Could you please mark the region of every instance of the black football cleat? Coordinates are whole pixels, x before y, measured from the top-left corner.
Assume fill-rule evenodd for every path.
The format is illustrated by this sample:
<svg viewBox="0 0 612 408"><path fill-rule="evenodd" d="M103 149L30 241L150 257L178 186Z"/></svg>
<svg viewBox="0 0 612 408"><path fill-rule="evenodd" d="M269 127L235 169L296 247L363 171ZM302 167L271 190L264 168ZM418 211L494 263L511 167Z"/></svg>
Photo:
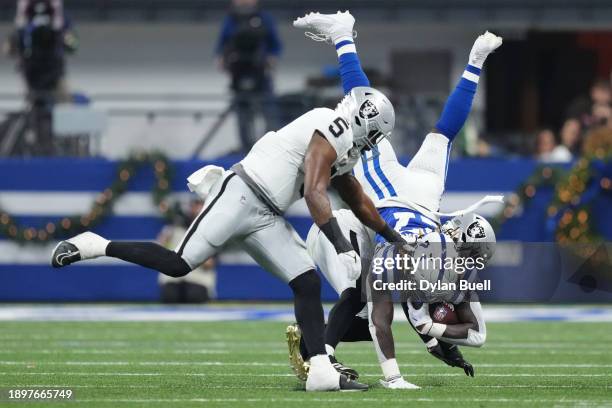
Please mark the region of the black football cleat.
<svg viewBox="0 0 612 408"><path fill-rule="evenodd" d="M335 370L341 374L346 376L348 379L353 380L353 381L358 379L359 377L359 373L355 370L351 368L346 366L340 362L335 358L335 356L330 355L329 358L331 363Z"/></svg>
<svg viewBox="0 0 612 408"><path fill-rule="evenodd" d="M370 387L366 384L360 383L356 381L350 379L346 376L340 373L340 392L352 392L367 391Z"/></svg>
<svg viewBox="0 0 612 408"><path fill-rule="evenodd" d="M56 268L63 267L79 261L97 258L105 255L106 248L110 242L102 237L92 232L87 231L71 238L60 242L53 250L51 262L52 266Z"/></svg>
<svg viewBox="0 0 612 408"><path fill-rule="evenodd" d="M52 254L52 266L56 268L64 267L73 263L82 260L81 255L79 249L73 244L67 241L61 241L55 248Z"/></svg>

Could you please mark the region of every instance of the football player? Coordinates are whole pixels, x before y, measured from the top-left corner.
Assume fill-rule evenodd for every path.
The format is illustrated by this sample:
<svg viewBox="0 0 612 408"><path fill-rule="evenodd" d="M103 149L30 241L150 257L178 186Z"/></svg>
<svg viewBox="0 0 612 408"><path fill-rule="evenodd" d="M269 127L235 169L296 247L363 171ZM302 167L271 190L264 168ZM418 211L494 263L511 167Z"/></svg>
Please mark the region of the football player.
<svg viewBox="0 0 612 408"><path fill-rule="evenodd" d="M252 256L261 266L287 283L293 291L296 318L309 351L310 370L306 383L306 391L343 390L364 390L367 386L351 381L334 369L326 352L324 342L324 315L320 297L321 284L312 259L307 250L306 245L283 216L287 208L303 196L314 221L336 252L337 262L353 280L361 274L361 261L350 242L343 234L331 208L327 190L331 184L361 222L390 241L402 241L401 236L383 220L369 197L350 171L363 152L370 151L393 130L395 119L392 104L382 93L368 86L353 87L335 109L319 108L311 110L279 130L265 134L253 147L246 157L228 171L206 172L207 198L203 209L189 228L174 252L152 242L132 242L110 241L91 232L86 232L59 243L52 253L52 266L63 267L79 261L108 256L150 268L172 277L184 276L221 250L227 244L237 244Z"/></svg>
<svg viewBox="0 0 612 408"><path fill-rule="evenodd" d="M376 205L383 218L405 237L412 236L422 241L434 238L467 249L469 245L467 231L470 226L463 223L465 216L454 218L442 229L438 207L443 194L451 142L463 125L469 113L482 67L487 56L502 44L501 38L487 32L476 40L469 57L469 62L458 85L448 99L440 119L406 168L400 164L389 141L385 140L370 151L362 153L360 161L354 168L354 173ZM364 307L358 282L342 273L327 243L321 239L320 229L313 225L306 241L310 252L326 277L339 294L340 299L330 312L326 333L326 350L333 356L335 346L342 340L366 340L370 335L364 331L364 323L354 316ZM473 316L459 328L433 323L428 315L426 305L416 303L404 306L406 315L414 315L409 320L417 329L430 352L447 363L463 367L467 375L473 375L473 369L463 358L452 342L469 345L481 345L485 337L485 329L479 305L467 308ZM369 84L361 68L353 39L354 18L347 12L331 15L311 13L294 21L295 27L308 29L307 36L315 40L333 42L338 53L340 72L345 93L350 91L353 86L365 86ZM419 388L403 380L395 358L393 340L390 328L393 314L393 304L382 302L370 308L370 328L385 378L381 383L388 388ZM350 239L356 251L360 252L366 271L373 256L373 243L381 242L381 236L365 227L346 210L333 211L344 234ZM484 218L468 213L487 235L485 240L495 240L492 229ZM470 343L446 339L465 336L475 331L481 336ZM337 363L337 369L354 376L355 372ZM292 336L289 351L297 350L295 342L298 336ZM480 247L484 255L491 256L490 247ZM294 366L295 370L304 372L308 366ZM294 353L290 360L299 362L299 357ZM289 331L298 331L290 326Z"/></svg>

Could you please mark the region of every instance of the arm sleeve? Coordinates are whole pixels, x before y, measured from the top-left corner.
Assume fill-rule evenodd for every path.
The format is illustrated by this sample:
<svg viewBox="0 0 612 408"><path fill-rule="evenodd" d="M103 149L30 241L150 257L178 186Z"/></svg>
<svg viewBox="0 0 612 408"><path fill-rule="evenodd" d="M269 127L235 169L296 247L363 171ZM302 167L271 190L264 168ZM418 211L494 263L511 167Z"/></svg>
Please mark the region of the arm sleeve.
<svg viewBox="0 0 612 408"><path fill-rule="evenodd" d="M346 40L336 44L336 49L339 55L339 70L343 88L345 94L348 94L353 88L361 86L370 86L370 83L366 75L361 66L360 60L356 52L346 52L342 53L341 50L344 47L354 47L354 44L350 41Z"/></svg>

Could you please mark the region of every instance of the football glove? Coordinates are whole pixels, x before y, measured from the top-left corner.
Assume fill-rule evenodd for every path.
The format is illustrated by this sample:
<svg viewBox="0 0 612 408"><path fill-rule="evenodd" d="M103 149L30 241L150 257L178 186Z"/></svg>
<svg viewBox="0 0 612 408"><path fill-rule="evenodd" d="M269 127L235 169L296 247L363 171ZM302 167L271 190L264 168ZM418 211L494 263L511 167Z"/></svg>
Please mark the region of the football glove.
<svg viewBox="0 0 612 408"><path fill-rule="evenodd" d="M456 345L452 345L441 342L434 347L428 348L428 352L433 356L451 367L457 367L462 368L467 376L474 377L474 369L471 363L464 359L459 349Z"/></svg>
<svg viewBox="0 0 612 408"><path fill-rule="evenodd" d="M340 263L344 269L347 275L350 280L356 280L360 278L361 272L361 261L359 256L356 251L350 249L350 251L339 253L338 256Z"/></svg>

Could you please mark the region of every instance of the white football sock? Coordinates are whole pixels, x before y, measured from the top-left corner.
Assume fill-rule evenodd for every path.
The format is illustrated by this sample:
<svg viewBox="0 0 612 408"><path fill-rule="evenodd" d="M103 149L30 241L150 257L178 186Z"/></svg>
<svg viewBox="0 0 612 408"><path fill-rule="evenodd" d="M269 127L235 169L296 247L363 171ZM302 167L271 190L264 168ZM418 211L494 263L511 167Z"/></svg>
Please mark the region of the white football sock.
<svg viewBox="0 0 612 408"><path fill-rule="evenodd" d="M383 374L386 380L389 380L394 378L401 377L399 367L395 358L384 361L381 365L381 368L383 372Z"/></svg>

